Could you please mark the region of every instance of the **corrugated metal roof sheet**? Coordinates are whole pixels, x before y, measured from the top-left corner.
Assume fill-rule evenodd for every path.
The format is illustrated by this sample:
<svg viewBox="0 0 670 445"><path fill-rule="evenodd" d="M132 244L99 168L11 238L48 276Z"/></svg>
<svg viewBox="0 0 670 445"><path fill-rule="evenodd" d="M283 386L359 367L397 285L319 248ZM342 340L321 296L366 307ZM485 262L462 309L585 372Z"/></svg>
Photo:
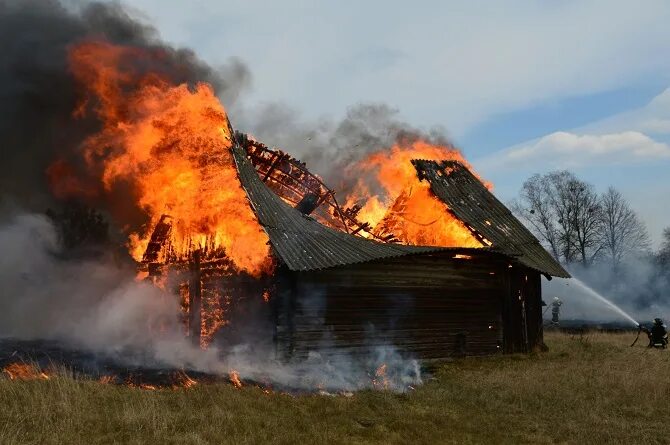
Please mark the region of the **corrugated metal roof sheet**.
<svg viewBox="0 0 670 445"><path fill-rule="evenodd" d="M292 271L303 271L320 269L406 255L447 250L468 251L462 248L453 249L437 247L407 246L392 244L386 244L351 235L325 226L295 209L286 203L263 183L242 148L234 146L233 153L240 179L259 221L266 231L275 252Z"/></svg>
<svg viewBox="0 0 670 445"><path fill-rule="evenodd" d="M445 161L439 162L424 160L412 160L420 179L428 179L432 192L443 201L454 215L492 243L493 247L510 256L516 256L518 261L525 265L548 275L569 278L570 274L545 250L537 239L466 167L455 161Z"/></svg>

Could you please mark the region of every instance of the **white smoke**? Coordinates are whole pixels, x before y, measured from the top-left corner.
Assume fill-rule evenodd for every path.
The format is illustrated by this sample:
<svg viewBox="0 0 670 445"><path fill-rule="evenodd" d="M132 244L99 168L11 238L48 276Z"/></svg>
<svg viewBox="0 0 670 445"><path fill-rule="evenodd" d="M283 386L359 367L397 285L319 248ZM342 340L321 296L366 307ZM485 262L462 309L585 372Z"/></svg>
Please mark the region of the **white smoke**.
<svg viewBox="0 0 670 445"><path fill-rule="evenodd" d="M657 317L670 320L670 285L667 274L660 271L652 256L630 257L616 272L607 264L595 264L587 268L576 266L570 268L571 274L582 281L594 290L629 314L640 323L644 324ZM548 305L553 297L559 297L564 303L561 307L561 319L600 322L620 322L627 325L625 318L586 292L571 279L555 278L551 281L543 280L543 296ZM545 319L550 318L551 314L549 308L545 314Z"/></svg>
<svg viewBox="0 0 670 445"><path fill-rule="evenodd" d="M124 265L110 257L71 260L61 256L56 230L45 216L24 213L15 215L0 227L0 248L4 254L0 257L0 337L23 339L56 340L69 347L86 349L124 363L137 365L171 367L224 375L235 369L242 378L273 386L310 390L321 388L349 391L372 387L401 391L412 385L421 384L421 376L417 361L404 359L392 346L374 348L373 354L360 358L345 354L327 355L314 350L303 360L286 363L276 360L273 348L257 346L270 343L265 339L249 338L247 343L228 348L224 354L214 346L203 352L185 337L179 322L180 311L176 296L168 294L149 284L136 281L133 265ZM384 375L375 375L376 370L384 364ZM324 339L324 349L328 347L328 340Z"/></svg>

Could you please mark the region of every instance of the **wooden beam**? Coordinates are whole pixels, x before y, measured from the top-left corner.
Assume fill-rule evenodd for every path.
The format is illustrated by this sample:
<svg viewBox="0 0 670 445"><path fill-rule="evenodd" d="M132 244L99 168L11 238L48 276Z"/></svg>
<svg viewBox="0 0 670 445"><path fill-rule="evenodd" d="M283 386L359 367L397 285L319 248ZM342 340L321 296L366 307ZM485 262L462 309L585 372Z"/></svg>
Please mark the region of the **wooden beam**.
<svg viewBox="0 0 670 445"><path fill-rule="evenodd" d="M201 284L200 249L193 251L192 260L190 263L189 296L189 331L191 339L194 345L199 346L200 344L201 330L201 308L202 304L201 299Z"/></svg>

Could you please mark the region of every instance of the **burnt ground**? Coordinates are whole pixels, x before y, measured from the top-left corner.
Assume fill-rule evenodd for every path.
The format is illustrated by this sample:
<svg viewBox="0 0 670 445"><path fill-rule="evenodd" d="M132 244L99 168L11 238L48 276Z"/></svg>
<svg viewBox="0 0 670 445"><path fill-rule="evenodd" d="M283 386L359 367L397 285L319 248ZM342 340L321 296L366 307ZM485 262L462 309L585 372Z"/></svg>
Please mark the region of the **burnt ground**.
<svg viewBox="0 0 670 445"><path fill-rule="evenodd" d="M140 386L167 387L183 385L188 378L203 382L212 382L229 381L223 377L189 369L178 369L156 365L141 365L132 363L146 363L137 351L125 351L114 356L72 347L57 341L47 340L22 340L3 337L0 341L0 370L14 363L29 364L47 373L64 371L76 378L92 379L96 380L105 379L106 383L111 383Z"/></svg>
<svg viewBox="0 0 670 445"><path fill-rule="evenodd" d="M553 331L545 334L548 352L456 360L438 367L433 377L413 391L398 394L386 391L359 391L348 397L325 397L315 394L297 396L245 386L239 389L229 384L196 385L184 390L145 391L121 385L105 385L58 375L48 380L16 381L0 378L0 444L36 443L44 444L161 443L197 444L210 443L268 443L291 444L295 443L466 444L588 444L668 444L670 424L666 421L670 383L666 376L670 365L670 351L649 349L640 341L632 348L633 333L594 333L575 335Z"/></svg>

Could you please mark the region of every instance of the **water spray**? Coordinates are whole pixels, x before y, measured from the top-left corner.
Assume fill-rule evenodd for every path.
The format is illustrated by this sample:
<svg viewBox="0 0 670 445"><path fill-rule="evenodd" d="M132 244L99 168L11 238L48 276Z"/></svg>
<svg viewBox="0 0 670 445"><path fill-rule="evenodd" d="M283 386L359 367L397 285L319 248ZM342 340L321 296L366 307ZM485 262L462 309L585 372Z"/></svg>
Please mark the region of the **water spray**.
<svg viewBox="0 0 670 445"><path fill-rule="evenodd" d="M612 310L620 315L637 327L640 328L640 323L636 321L633 317L618 306L594 290L577 278L572 277L572 281L580 287L584 291L589 295L608 306Z"/></svg>

